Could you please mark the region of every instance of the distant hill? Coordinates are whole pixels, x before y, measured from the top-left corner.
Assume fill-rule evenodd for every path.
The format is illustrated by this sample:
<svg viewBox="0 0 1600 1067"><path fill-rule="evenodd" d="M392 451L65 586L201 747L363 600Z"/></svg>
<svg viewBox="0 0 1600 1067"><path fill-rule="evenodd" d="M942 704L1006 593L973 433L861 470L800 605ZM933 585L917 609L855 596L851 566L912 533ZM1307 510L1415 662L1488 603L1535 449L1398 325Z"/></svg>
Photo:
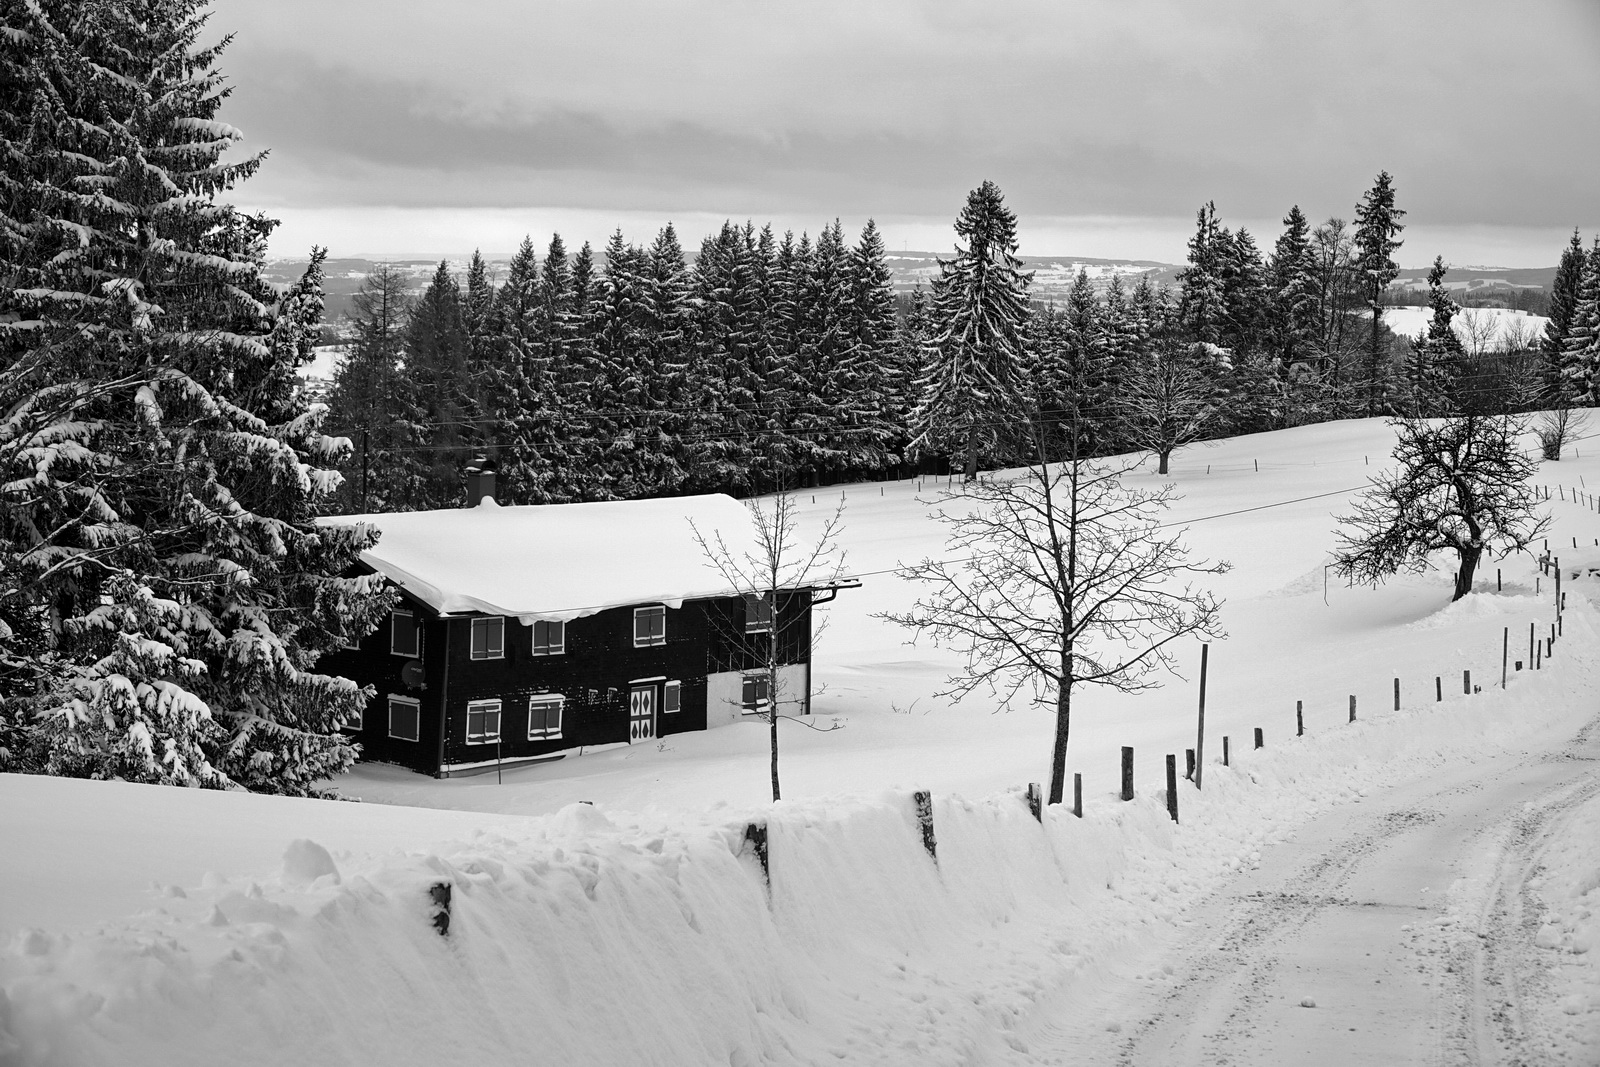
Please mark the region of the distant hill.
<svg viewBox="0 0 1600 1067"><path fill-rule="evenodd" d="M1521 288L1547 289L1552 285L1557 268L1553 265L1549 267L1527 268L1480 267L1452 267L1445 273L1444 284L1447 289L1474 291L1487 287L1512 289ZM1419 268L1405 268L1392 284L1390 288L1426 288L1431 265Z"/></svg>

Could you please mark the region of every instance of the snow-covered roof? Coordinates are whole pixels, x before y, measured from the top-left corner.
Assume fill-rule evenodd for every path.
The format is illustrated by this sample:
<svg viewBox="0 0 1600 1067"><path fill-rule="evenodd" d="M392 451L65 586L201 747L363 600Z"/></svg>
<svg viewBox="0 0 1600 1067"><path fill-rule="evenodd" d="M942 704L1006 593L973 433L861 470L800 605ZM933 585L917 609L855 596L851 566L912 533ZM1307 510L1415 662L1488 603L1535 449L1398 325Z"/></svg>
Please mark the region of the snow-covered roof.
<svg viewBox="0 0 1600 1067"><path fill-rule="evenodd" d="M736 555L754 547L750 513L742 502L721 494L659 499L558 505L498 506L490 499L473 508L347 516L322 520L326 523L375 525L382 533L378 543L361 558L416 599L442 614L483 613L516 617L526 624L536 619L570 619L629 604L663 603L676 607L687 599L731 594L730 583L710 565L694 536L695 527L711 541L720 535Z"/></svg>

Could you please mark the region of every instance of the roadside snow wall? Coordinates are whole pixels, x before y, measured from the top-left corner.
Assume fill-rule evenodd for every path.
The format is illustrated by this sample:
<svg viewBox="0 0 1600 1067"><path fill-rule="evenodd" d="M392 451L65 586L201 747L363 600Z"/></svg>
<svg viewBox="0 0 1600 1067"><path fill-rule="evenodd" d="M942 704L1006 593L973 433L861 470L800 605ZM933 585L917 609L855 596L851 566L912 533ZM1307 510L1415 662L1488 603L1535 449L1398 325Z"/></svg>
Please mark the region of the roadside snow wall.
<svg viewBox="0 0 1600 1067"><path fill-rule="evenodd" d="M668 825L576 804L525 829L485 831L451 848L344 866L313 843L294 842L276 879L207 879L200 887L164 887L150 911L72 935L25 930L0 958L0 1064L436 1064L440 1062L572 1064L948 1064L1004 1061L1026 1053L1018 1029L1035 1001L1157 931L1200 895L1308 816L1374 785L1553 731L1573 732L1588 716L1600 677L1590 612L1568 612L1565 640L1545 672L1515 676L1509 689L1427 703L1252 752L1236 744L1231 768L1208 760L1204 794L1181 782L1182 825L1171 823L1155 780L1160 754L1144 756L1137 800L1092 797L1082 821L1056 807L1038 824L1017 792L978 800L933 798L937 861L925 851L911 795L796 801ZM771 887L744 835L751 817L767 824ZM435 931L429 888L441 882L453 887L448 935Z"/></svg>

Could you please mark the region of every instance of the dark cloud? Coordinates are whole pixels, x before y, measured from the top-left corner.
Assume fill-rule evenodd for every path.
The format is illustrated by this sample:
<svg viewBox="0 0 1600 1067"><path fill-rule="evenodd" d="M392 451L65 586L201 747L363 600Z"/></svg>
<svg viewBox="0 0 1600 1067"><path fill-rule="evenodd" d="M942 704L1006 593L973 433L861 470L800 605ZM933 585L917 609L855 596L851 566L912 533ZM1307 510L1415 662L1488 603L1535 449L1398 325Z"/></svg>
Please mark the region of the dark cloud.
<svg viewBox="0 0 1600 1067"><path fill-rule="evenodd" d="M224 0L217 25L240 30L225 65L237 88L228 116L276 156L258 180L263 195L306 206L350 204L454 208L540 206L765 213L949 215L972 184L995 178L1019 210L1044 215L1184 216L1210 198L1231 218L1278 218L1296 201L1314 216L1347 215L1378 169L1389 169L1415 222L1543 227L1597 222L1592 177L1600 168L1600 4L1585 0L1518 3L1174 3L958 5L884 0L883 4L460 4L441 19L439 5L353 1L303 12L315 29L297 32L299 0L264 6Z"/></svg>

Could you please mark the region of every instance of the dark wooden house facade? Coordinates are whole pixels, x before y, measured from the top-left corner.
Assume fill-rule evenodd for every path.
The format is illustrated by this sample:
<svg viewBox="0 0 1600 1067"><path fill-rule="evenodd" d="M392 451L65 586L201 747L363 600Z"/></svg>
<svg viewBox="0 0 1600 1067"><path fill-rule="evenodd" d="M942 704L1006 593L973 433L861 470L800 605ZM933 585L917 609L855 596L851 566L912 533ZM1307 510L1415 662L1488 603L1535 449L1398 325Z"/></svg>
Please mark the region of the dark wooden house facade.
<svg viewBox="0 0 1600 1067"><path fill-rule="evenodd" d="M808 588L781 590L773 611L763 599L716 590L721 578L704 563L690 527L735 538L750 521L742 505L728 497L689 497L674 500L497 508L491 503L469 509L342 518L377 525L384 534L362 561L398 585L403 601L381 628L318 666L376 689L362 721L350 727L361 743L363 756L442 776L508 763L557 757L592 746L650 743L663 736L736 722L765 710L769 687L775 686L782 714L809 714L812 605L835 594ZM779 651L776 678L767 669L767 652L775 630ZM585 583L586 570L603 577Z"/></svg>

